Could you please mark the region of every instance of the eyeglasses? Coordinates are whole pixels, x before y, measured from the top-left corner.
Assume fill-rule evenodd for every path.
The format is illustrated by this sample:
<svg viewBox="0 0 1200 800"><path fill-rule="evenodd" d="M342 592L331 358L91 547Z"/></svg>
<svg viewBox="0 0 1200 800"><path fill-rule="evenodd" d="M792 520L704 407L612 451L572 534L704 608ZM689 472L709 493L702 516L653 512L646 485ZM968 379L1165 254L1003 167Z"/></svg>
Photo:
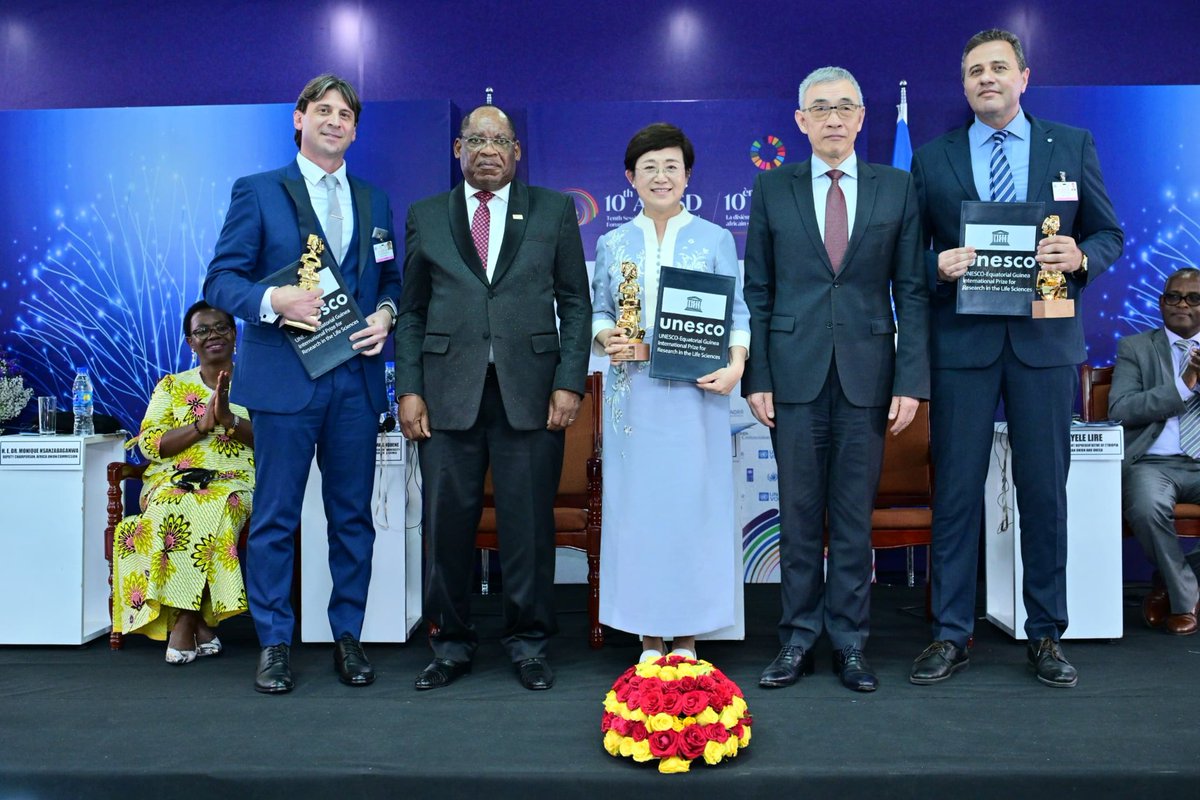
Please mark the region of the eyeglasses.
<svg viewBox="0 0 1200 800"><path fill-rule="evenodd" d="M684 174L684 168L677 164L670 164L660 167L649 165L644 165L636 169L636 173L642 178L651 179L661 174L673 179Z"/></svg>
<svg viewBox="0 0 1200 800"><path fill-rule="evenodd" d="M490 144L501 150L508 150L515 144L515 140L503 136L493 137L469 136L462 139L468 150L475 152L480 151Z"/></svg>
<svg viewBox="0 0 1200 800"><path fill-rule="evenodd" d="M1200 306L1200 293L1193 292L1185 294L1175 291L1170 291L1162 294L1160 298L1161 302L1167 305L1174 306L1180 306L1184 300L1189 307L1195 307Z"/></svg>
<svg viewBox="0 0 1200 800"><path fill-rule="evenodd" d="M196 328L191 333L190 338L197 340L202 340L207 338L212 334L223 336L227 335L233 330L233 326L225 322L221 322L211 326L203 325Z"/></svg>
<svg viewBox="0 0 1200 800"><path fill-rule="evenodd" d="M820 121L827 119L832 112L836 112L839 118L843 119L847 119L853 116L858 110L863 108L864 106L860 104L848 103L842 103L835 105L815 105L811 106L806 109L801 109L815 120Z"/></svg>

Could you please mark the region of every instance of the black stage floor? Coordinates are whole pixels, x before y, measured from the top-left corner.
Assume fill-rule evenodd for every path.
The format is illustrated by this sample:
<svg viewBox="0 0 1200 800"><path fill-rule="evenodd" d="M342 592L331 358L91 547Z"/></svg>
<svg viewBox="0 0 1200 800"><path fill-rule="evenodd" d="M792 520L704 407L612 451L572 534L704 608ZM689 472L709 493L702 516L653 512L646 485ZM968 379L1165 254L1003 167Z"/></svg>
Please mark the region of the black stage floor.
<svg viewBox="0 0 1200 800"><path fill-rule="evenodd" d="M1196 734L1200 705L1193 686L1200 671L1200 637L1179 639L1142 627L1135 588L1129 591L1123 641L1066 643L1065 650L1082 675L1076 690L1056 690L1039 685L1025 666L1024 648L981 620L970 669L938 687L911 686L906 671L928 637L924 621L896 610L923 601L923 590L877 586L873 606L874 633L867 651L883 682L877 694L860 696L842 688L830 671L828 647L818 648L819 672L787 690L759 690L756 677L776 651L777 587L747 586L747 641L701 645L701 652L742 686L755 721L751 746L727 765L695 765L687 775L659 775L654 767L608 756L601 747L600 704L609 685L640 652L632 637L616 634L599 653L586 648L582 587L560 587L560 633L551 651L559 682L551 692L530 693L519 686L496 641L498 600L476 598L484 640L473 673L447 689L418 694L411 681L430 656L425 642L367 648L380 676L373 687L352 690L337 683L328 646L300 646L292 656L299 686L290 696L266 697L251 689L257 651L249 621L242 617L222 627L225 655L183 667L166 666L160 645L134 636L121 653L110 653L103 638L84 648L0 647L0 800L72 797L310 797L500 798L587 797L638 792L657 797L999 797L1071 795L1085 797L1197 796L1200 774Z"/></svg>

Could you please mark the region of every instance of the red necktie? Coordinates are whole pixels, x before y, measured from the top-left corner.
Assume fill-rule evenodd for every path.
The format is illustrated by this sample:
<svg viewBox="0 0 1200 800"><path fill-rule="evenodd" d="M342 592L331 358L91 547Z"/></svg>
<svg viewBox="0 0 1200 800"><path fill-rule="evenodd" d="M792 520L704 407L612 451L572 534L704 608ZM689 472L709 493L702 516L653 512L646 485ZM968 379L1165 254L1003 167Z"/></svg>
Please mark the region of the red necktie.
<svg viewBox="0 0 1200 800"><path fill-rule="evenodd" d="M848 218L846 200L838 181L845 173L834 168L826 173L831 181L826 200L824 242L835 275L840 269L848 246Z"/></svg>
<svg viewBox="0 0 1200 800"><path fill-rule="evenodd" d="M474 212L471 227L472 238L482 265L486 273L488 265L488 252L490 225L490 211L487 206L487 202L494 197L494 193L482 190L476 192L473 196L479 200L479 204Z"/></svg>

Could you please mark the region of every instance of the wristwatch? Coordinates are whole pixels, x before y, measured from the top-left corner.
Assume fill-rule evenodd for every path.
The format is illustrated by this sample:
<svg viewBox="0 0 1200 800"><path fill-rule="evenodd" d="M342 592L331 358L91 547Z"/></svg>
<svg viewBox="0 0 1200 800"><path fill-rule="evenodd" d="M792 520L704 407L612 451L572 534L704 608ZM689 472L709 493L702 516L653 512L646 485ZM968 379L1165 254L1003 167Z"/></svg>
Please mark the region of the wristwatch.
<svg viewBox="0 0 1200 800"><path fill-rule="evenodd" d="M1077 271L1081 273L1084 276L1086 276L1088 268L1088 257L1086 253L1081 250L1081 254L1082 258L1081 263Z"/></svg>

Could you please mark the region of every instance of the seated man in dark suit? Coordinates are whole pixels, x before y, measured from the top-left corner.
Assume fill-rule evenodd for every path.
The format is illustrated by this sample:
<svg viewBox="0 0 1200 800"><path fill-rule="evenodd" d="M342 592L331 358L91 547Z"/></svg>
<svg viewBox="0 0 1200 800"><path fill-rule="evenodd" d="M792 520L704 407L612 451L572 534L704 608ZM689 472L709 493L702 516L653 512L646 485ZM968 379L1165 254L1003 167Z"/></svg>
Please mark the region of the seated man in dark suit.
<svg viewBox="0 0 1200 800"><path fill-rule="evenodd" d="M1109 417L1123 422L1125 431L1125 456L1123 466L1123 516L1157 569L1152 589L1143 602L1143 614L1147 624L1177 635L1195 634L1200 596L1197 574L1200 570L1200 550L1184 556L1175 532L1173 513L1176 502L1200 503L1200 283L1200 270L1191 267L1177 270L1168 279L1159 304L1165 326L1121 339L1109 399Z"/></svg>

